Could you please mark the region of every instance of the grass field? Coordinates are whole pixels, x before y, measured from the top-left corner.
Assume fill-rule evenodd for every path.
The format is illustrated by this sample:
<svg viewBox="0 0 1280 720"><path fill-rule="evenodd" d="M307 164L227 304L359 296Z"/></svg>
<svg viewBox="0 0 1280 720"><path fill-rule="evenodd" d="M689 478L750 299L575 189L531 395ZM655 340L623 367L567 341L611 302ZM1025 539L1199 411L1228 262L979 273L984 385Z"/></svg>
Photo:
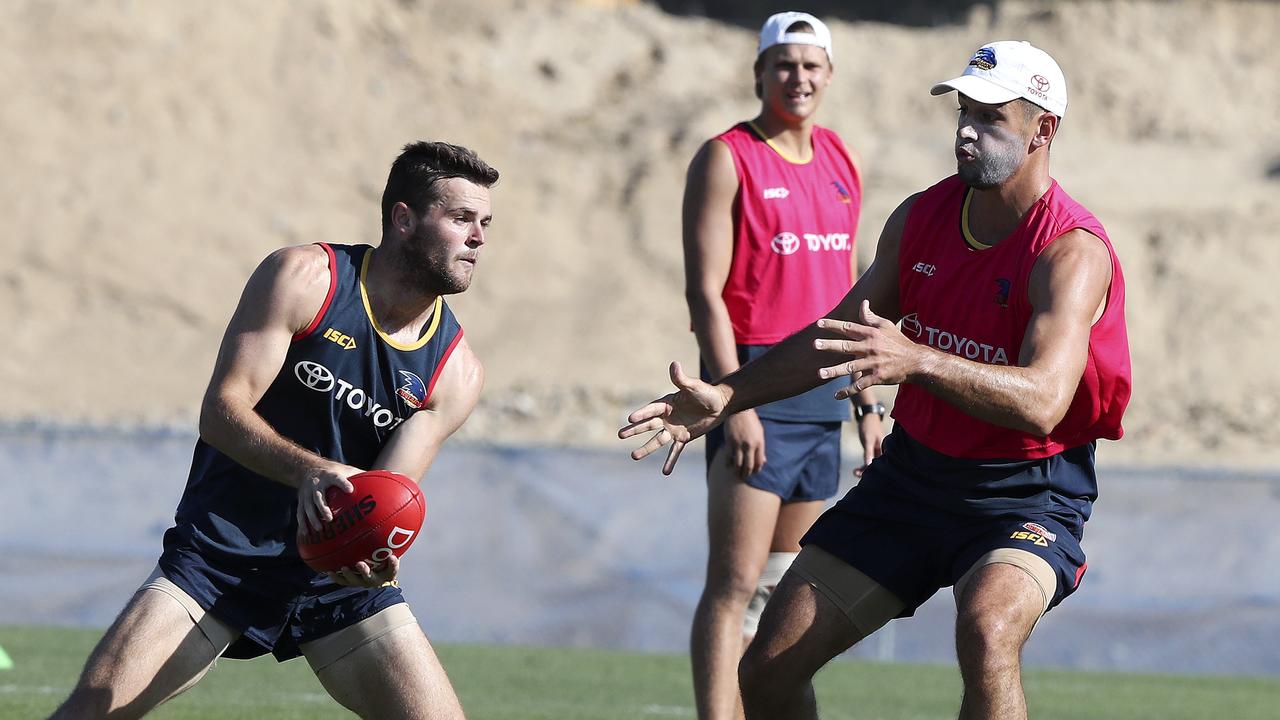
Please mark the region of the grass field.
<svg viewBox="0 0 1280 720"><path fill-rule="evenodd" d="M685 656L536 648L445 646L437 648L472 720L613 720L693 717L688 662ZM1260 678L1134 675L1034 670L1024 679L1032 717L1038 720L1187 719L1275 720L1280 714L1280 679ZM327 697L302 660L277 665L272 659L247 662L223 661L199 686L157 711L152 717L168 719L257 718L315 720L352 717ZM955 717L960 689L958 673L949 667L836 662L819 675L816 687L825 720L942 720ZM0 719L44 718L68 691L99 633L87 630L0 626L0 643L14 660L15 668L0 671Z"/></svg>

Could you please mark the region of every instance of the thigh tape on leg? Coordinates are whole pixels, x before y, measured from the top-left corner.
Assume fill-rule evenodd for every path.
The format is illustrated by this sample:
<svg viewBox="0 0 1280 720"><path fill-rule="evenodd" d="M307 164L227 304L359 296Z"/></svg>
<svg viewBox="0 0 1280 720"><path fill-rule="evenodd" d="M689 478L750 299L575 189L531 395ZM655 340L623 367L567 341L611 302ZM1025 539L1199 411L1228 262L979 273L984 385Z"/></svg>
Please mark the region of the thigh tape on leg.
<svg viewBox="0 0 1280 720"><path fill-rule="evenodd" d="M869 635L895 617L903 610L905 604L890 592L860 571L814 544L805 545L791 569L808 582L841 610L864 638Z"/></svg>
<svg viewBox="0 0 1280 720"><path fill-rule="evenodd" d="M140 588L138 592L147 591L154 591L162 593L172 598L182 606L196 625L214 647L220 656L241 634L225 623L210 615L187 593L163 575L158 566Z"/></svg>
<svg viewBox="0 0 1280 720"><path fill-rule="evenodd" d="M415 617L406 603L396 603L355 624L300 646L301 651L314 671L318 672L360 647L377 639L405 625L418 623Z"/></svg>

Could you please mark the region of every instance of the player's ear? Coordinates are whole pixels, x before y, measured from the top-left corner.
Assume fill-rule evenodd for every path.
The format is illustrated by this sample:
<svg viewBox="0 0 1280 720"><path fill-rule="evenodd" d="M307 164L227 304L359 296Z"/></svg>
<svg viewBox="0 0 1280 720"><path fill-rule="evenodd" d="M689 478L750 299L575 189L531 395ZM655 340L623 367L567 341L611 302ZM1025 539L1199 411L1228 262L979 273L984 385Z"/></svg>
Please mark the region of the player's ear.
<svg viewBox="0 0 1280 720"><path fill-rule="evenodd" d="M1032 146L1035 147L1047 146L1052 140L1057 130L1060 120L1058 116L1048 112L1043 112L1038 115L1035 121L1036 122L1035 133L1032 138Z"/></svg>
<svg viewBox="0 0 1280 720"><path fill-rule="evenodd" d="M398 202L393 205L392 212L392 222L394 227L407 235L413 233L417 220L412 210L403 202Z"/></svg>

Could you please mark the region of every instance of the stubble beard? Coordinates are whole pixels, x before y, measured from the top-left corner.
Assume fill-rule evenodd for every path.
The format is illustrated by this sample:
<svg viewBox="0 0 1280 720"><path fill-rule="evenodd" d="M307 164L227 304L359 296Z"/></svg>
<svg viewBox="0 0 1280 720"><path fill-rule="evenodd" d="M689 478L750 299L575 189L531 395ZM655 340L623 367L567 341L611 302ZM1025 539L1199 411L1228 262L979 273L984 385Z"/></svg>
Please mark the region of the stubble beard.
<svg viewBox="0 0 1280 720"><path fill-rule="evenodd" d="M979 190L991 189L999 186L1009 179L1019 167L1022 159L1022 152L1020 146L1014 143L1001 144L994 152L984 153L971 162L958 166L957 171L960 178L966 185Z"/></svg>
<svg viewBox="0 0 1280 720"><path fill-rule="evenodd" d="M403 267L410 282L425 292L436 295L448 295L461 293L467 290L471 282L471 273L459 273L451 269L453 263L450 257L441 252L423 251L433 241L419 230L412 241L404 247Z"/></svg>

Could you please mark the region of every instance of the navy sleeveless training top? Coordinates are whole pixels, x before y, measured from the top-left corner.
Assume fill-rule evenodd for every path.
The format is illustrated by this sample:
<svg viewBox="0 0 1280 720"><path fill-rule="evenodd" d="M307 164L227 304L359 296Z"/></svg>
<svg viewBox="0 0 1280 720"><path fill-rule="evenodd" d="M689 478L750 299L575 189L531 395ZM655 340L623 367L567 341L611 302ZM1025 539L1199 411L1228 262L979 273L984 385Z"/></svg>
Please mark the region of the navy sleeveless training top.
<svg viewBox="0 0 1280 720"><path fill-rule="evenodd" d="M442 368L464 333L448 306L438 297L429 325L418 341L409 346L396 343L382 332L370 309L364 279L372 249L369 245L321 245L329 255L330 285L327 299L310 326L295 336L277 376L255 408L276 431L320 456L368 470L398 425L426 405ZM302 569L296 550L296 489L252 472L202 440L196 442L188 483L176 512L175 526L166 533L165 545L180 544L218 562L253 566L298 564Z"/></svg>

